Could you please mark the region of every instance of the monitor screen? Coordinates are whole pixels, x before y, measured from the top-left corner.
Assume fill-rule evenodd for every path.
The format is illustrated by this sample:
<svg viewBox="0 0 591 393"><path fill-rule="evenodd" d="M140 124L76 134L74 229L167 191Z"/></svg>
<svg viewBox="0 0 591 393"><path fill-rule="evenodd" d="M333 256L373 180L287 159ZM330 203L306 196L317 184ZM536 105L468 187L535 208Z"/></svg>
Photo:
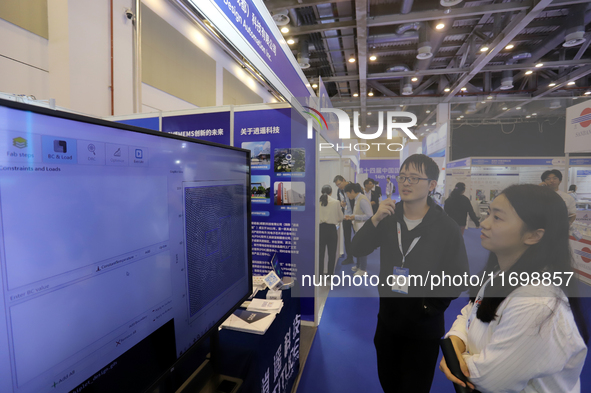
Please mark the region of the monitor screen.
<svg viewBox="0 0 591 393"><path fill-rule="evenodd" d="M248 151L15 103L0 100L0 367L0 392L24 393L61 392L143 392L184 354L223 321L251 292L250 223L250 159Z"/></svg>

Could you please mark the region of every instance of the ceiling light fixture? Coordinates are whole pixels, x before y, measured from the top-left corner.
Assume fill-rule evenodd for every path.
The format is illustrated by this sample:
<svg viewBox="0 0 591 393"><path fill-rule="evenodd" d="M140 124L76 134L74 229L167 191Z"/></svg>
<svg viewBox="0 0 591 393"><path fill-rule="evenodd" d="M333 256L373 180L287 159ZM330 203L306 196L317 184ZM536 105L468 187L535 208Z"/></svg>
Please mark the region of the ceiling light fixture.
<svg viewBox="0 0 591 393"><path fill-rule="evenodd" d="M414 82L418 81L418 77L415 77L411 78L411 81Z"/></svg>
<svg viewBox="0 0 591 393"><path fill-rule="evenodd" d="M285 34L288 33L290 32L288 31L290 31L288 27L283 27L282 29L281 27L281 32Z"/></svg>
<svg viewBox="0 0 591 393"><path fill-rule="evenodd" d="M486 98L490 100L493 99L493 96L490 95Z"/></svg>
<svg viewBox="0 0 591 393"><path fill-rule="evenodd" d="M538 114L536 113L532 113L532 116L536 116Z"/></svg>
<svg viewBox="0 0 591 393"><path fill-rule="evenodd" d="M462 119L458 117L456 120L460 120Z"/></svg>
<svg viewBox="0 0 591 393"><path fill-rule="evenodd" d="M354 97L358 97L359 94L358 93L354 93L353 96Z"/></svg>
<svg viewBox="0 0 591 393"><path fill-rule="evenodd" d="M458 117L463 118L464 118L464 115L461 115Z"/></svg>
<svg viewBox="0 0 591 393"><path fill-rule="evenodd" d="M531 115L527 115L526 118L531 118Z"/></svg>
<svg viewBox="0 0 591 393"><path fill-rule="evenodd" d="M490 48L486 45L485 45L480 48L480 52L487 52L489 49Z"/></svg>
<svg viewBox="0 0 591 393"><path fill-rule="evenodd" d="M452 89L448 88L445 88L444 91L446 92L448 92Z"/></svg>
<svg viewBox="0 0 591 393"><path fill-rule="evenodd" d="M428 115L431 111L430 110L426 110L426 112Z"/></svg>
<svg viewBox="0 0 591 393"><path fill-rule="evenodd" d="M533 73L533 71L531 70L527 70L525 73L525 75L529 75Z"/></svg>
<svg viewBox="0 0 591 393"><path fill-rule="evenodd" d="M467 88L465 87L463 87L459 90L463 91L467 91Z"/></svg>
<svg viewBox="0 0 591 393"><path fill-rule="evenodd" d="M445 26L445 24L443 23L439 23L434 27L438 30L440 30L444 28Z"/></svg>
<svg viewBox="0 0 591 393"><path fill-rule="evenodd" d="M587 91L583 94L586 95L587 95L591 94L591 91Z"/></svg>
<svg viewBox="0 0 591 393"><path fill-rule="evenodd" d="M288 39L287 42L288 45L292 45L296 42L292 39Z"/></svg>
<svg viewBox="0 0 591 393"><path fill-rule="evenodd" d="M354 56L352 54L348 61L351 63L354 63L356 60Z"/></svg>
<svg viewBox="0 0 591 393"><path fill-rule="evenodd" d="M312 87L313 88L315 89L319 86L317 84L313 84Z"/></svg>
<svg viewBox="0 0 591 393"><path fill-rule="evenodd" d="M547 86L552 87L556 86L556 83L553 82L551 83Z"/></svg>
<svg viewBox="0 0 591 393"><path fill-rule="evenodd" d="M377 60L377 56L376 55L372 55L369 57L370 61L374 61Z"/></svg>
<svg viewBox="0 0 591 393"><path fill-rule="evenodd" d="M571 86L576 84L576 82L575 81L571 81L566 84Z"/></svg>
<svg viewBox="0 0 591 393"><path fill-rule="evenodd" d="M514 48L514 45L512 44L510 44L506 46L505 49L509 50Z"/></svg>
<svg viewBox="0 0 591 393"><path fill-rule="evenodd" d="M545 64L541 63L538 63L534 66L537 68L539 68L543 66Z"/></svg>
<svg viewBox="0 0 591 393"><path fill-rule="evenodd" d="M518 106L514 109L519 110L523 109L519 106Z"/></svg>
<svg viewBox="0 0 591 393"><path fill-rule="evenodd" d="M481 104L485 104L487 102L485 101L481 101Z"/></svg>
<svg viewBox="0 0 591 393"><path fill-rule="evenodd" d="M507 107L503 107L502 110L506 110L509 108Z"/></svg>
<svg viewBox="0 0 591 393"><path fill-rule="evenodd" d="M371 115L373 113L369 112L368 111L367 115Z"/></svg>
<svg viewBox="0 0 591 393"><path fill-rule="evenodd" d="M368 97L369 95L370 97L374 95L373 91L369 91L368 93Z"/></svg>

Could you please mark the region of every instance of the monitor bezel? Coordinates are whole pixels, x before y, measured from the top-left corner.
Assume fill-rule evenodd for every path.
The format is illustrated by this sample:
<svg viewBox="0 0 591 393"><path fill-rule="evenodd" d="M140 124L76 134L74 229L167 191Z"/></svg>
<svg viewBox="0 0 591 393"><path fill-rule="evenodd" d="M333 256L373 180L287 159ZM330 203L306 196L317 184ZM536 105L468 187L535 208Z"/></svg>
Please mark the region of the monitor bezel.
<svg viewBox="0 0 591 393"><path fill-rule="evenodd" d="M245 301L249 298L253 290L251 277L252 273L252 262L251 201L250 191L251 187L251 171L250 150L208 141L201 140L169 133L157 131L89 116L13 101L0 98L0 106L9 108L73 121L101 126L160 137L237 151L244 153L247 170L246 199L247 207L247 246L248 268L247 276L248 286L248 291L238 302L187 350L161 374L152 380L144 392L149 392L173 375L175 369L181 370L185 369L184 361L194 361L191 356L195 355L203 342L219 329L220 325ZM174 391L181 386L182 382L178 382L177 378L185 378L175 374L174 383ZM201 364L195 364L194 369L198 368ZM186 378L191 377L190 372Z"/></svg>

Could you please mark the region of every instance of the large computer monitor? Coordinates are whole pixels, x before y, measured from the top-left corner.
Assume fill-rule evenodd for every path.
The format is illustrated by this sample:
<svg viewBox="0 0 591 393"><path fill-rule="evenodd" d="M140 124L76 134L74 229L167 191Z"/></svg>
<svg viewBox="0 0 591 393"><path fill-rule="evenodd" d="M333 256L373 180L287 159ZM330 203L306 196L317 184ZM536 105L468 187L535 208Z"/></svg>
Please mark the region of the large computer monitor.
<svg viewBox="0 0 591 393"><path fill-rule="evenodd" d="M250 245L250 160L249 151L22 104L0 99L0 393L78 392L143 392L162 376L171 374L172 370L193 370L193 365L181 365L188 352L223 321L252 291Z"/></svg>

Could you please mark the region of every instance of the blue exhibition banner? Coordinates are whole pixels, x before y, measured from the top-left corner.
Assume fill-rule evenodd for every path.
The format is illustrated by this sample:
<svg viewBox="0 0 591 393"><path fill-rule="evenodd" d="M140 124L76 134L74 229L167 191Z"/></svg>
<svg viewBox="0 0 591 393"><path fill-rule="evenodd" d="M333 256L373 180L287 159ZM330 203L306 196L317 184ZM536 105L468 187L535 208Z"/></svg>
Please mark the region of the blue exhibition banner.
<svg viewBox="0 0 591 393"><path fill-rule="evenodd" d="M253 275L267 274L271 268L270 261L273 253L277 252L282 269L286 276L297 277L297 282L302 283L301 274L314 275L315 247L315 203L316 199L315 178L315 139L307 139L307 122L298 114L299 118L292 120L292 108L266 109L234 113L234 143L235 147L256 148L258 153L251 155L252 172L251 181L252 219L252 245ZM313 316L313 303L310 310L302 304L303 319L307 319L306 315ZM313 288L302 288L300 296L313 296Z"/></svg>
<svg viewBox="0 0 591 393"><path fill-rule="evenodd" d="M121 120L117 120L116 122L119 123L135 126L153 130L160 131L160 124L159 117L151 117L149 118L141 118Z"/></svg>
<svg viewBox="0 0 591 393"><path fill-rule="evenodd" d="M458 168L463 167L469 167L470 165L470 158L467 158L467 159L452 161L447 164L446 169Z"/></svg>
<svg viewBox="0 0 591 393"><path fill-rule="evenodd" d="M309 97L310 93L276 38L269 27L261 16L261 13L254 4L252 0L213 0L222 11L230 22L234 25L251 46L261 57L265 62L295 97Z"/></svg>
<svg viewBox="0 0 591 393"><path fill-rule="evenodd" d="M368 177L379 182L379 187L381 188L384 199L386 195L387 179L389 176L391 181L394 184L395 191L392 195L396 197L398 196L398 185L396 182L395 177L399 174L400 160L398 159L365 159L360 161L360 173L367 174Z"/></svg>
<svg viewBox="0 0 591 393"><path fill-rule="evenodd" d="M474 158L472 160L472 165L485 166L489 165L494 166L543 166L560 165L564 165L564 159L531 158L526 158L522 159L518 158L510 158L506 159L500 158L488 158L484 159Z"/></svg>
<svg viewBox="0 0 591 393"><path fill-rule="evenodd" d="M569 165L572 166L584 166L591 165L591 158L571 158L569 161Z"/></svg>
<svg viewBox="0 0 591 393"><path fill-rule="evenodd" d="M162 118L162 131L174 134L222 144L226 145L230 145L230 111L222 111L224 112L205 113L170 116L166 116Z"/></svg>

